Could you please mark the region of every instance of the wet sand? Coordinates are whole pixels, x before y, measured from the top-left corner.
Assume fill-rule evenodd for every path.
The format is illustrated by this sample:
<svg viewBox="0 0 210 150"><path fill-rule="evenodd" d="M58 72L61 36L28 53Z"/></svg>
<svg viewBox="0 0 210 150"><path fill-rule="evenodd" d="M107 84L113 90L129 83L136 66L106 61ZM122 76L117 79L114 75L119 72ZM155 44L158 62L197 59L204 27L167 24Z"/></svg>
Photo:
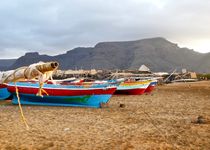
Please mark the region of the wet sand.
<svg viewBox="0 0 210 150"><path fill-rule="evenodd" d="M8 102L0 102L0 150L52 150L71 150L75 149L94 150L130 150L134 149L138 150L153 149L210 149L210 81L202 81L204 82L170 84L157 87L151 94L136 96L113 96L110 101L108 108L97 109L91 108L57 107L29 106L23 106L24 113L30 127L29 131L26 129L21 119L18 106L12 105ZM204 119L204 124L196 124L195 121L200 114ZM122 104L126 107L118 107Z"/></svg>

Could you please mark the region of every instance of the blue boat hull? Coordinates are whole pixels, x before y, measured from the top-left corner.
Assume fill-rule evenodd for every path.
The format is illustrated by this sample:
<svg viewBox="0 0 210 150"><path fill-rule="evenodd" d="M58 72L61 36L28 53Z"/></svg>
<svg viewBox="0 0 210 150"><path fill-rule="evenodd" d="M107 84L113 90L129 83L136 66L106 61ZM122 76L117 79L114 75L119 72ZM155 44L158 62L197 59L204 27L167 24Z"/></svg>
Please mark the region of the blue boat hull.
<svg viewBox="0 0 210 150"><path fill-rule="evenodd" d="M11 95L11 93L6 89L8 88L0 88L0 101L3 100L4 100L8 99Z"/></svg>
<svg viewBox="0 0 210 150"><path fill-rule="evenodd" d="M102 85L91 85L91 87L87 87L70 85L62 85L44 84L43 89L46 93L42 93L43 97L37 95L39 89L39 85L35 82L36 83L24 82L17 82L17 86L20 98L20 100L21 104L30 105L35 105L56 106L66 106L87 107L92 107L97 108L101 107L102 102L103 103L107 103L116 89L116 86ZM16 94L16 89L14 84L10 83L9 85L8 83L8 88L9 92L11 92L13 96L12 103L14 104L18 104L18 100Z"/></svg>
<svg viewBox="0 0 210 150"><path fill-rule="evenodd" d="M92 95L74 96L44 96L42 97L30 94L20 94L21 100L21 104L30 105L34 105L53 106L65 106L84 107L88 107L99 108L101 105L101 103L107 103L111 97L112 96L111 94L103 95ZM16 95L14 95L12 101L13 104L18 104L18 100Z"/></svg>

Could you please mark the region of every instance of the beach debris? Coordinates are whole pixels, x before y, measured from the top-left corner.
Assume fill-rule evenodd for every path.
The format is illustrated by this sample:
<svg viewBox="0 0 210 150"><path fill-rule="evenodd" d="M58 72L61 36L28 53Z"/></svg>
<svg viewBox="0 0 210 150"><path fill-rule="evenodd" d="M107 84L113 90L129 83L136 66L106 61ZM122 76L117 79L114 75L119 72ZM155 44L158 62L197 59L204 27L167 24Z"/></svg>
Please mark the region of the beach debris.
<svg viewBox="0 0 210 150"><path fill-rule="evenodd" d="M202 117L204 116L199 115L196 119L192 121L192 123L199 124L206 124L207 122L206 118Z"/></svg>
<svg viewBox="0 0 210 150"><path fill-rule="evenodd" d="M119 107L121 108L125 108L125 104L120 103Z"/></svg>
<svg viewBox="0 0 210 150"><path fill-rule="evenodd" d="M64 128L64 131L69 131L71 129L69 128Z"/></svg>

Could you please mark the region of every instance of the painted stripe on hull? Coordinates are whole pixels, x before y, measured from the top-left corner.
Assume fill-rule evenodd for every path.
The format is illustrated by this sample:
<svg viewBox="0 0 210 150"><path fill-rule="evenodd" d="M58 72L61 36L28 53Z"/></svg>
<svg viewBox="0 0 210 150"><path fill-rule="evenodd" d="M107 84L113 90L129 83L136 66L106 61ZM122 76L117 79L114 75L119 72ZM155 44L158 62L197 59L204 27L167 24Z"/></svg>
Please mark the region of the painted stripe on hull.
<svg viewBox="0 0 210 150"><path fill-rule="evenodd" d="M118 87L117 85L117 90L125 90L140 89L145 89L149 86L150 82L151 81L139 81L135 82L131 82L121 83Z"/></svg>
<svg viewBox="0 0 210 150"><path fill-rule="evenodd" d="M149 85L148 83L147 85L143 85L131 86L119 86L118 85L117 90L123 90L136 89L140 89L141 88L142 89L146 89Z"/></svg>
<svg viewBox="0 0 210 150"><path fill-rule="evenodd" d="M107 103L111 97L112 95L109 94L105 95L93 95L75 96L46 96L42 97L30 94L20 94L21 100L21 104L30 105L38 105L57 106L67 106L86 107L91 107L98 108L100 107L100 103ZM12 101L13 104L18 104L17 98L15 94Z"/></svg>
<svg viewBox="0 0 210 150"><path fill-rule="evenodd" d="M115 94L120 94L135 95L139 95L143 94L147 87L149 86L150 82L150 81L140 81L135 82L127 82L126 84L124 83L125 84L121 84L117 87L117 91L116 89Z"/></svg>
<svg viewBox="0 0 210 150"><path fill-rule="evenodd" d="M145 80L147 81L126 81L121 83L120 85L125 86L139 85L150 84L151 81L149 80Z"/></svg>
<svg viewBox="0 0 210 150"><path fill-rule="evenodd" d="M50 96L74 96L91 95L96 95L113 94L115 92L116 88L117 87L108 87L106 88L92 88L94 89L89 88L85 89L86 88L81 88L63 89L43 88ZM19 93L30 94L37 94L38 92L38 87L22 87L18 86L18 89ZM15 93L15 86L11 85L8 85L8 89L11 93Z"/></svg>
<svg viewBox="0 0 210 150"><path fill-rule="evenodd" d="M110 86L110 84L109 83L99 84L90 84L74 85L69 85L53 84L49 84L45 83L43 87L43 88L64 89L76 89L74 88L80 89L95 88L105 88ZM39 83L38 82L34 82L35 81L31 82L18 82L15 84L19 87L39 87ZM8 85L12 86L13 85L14 87L14 83L9 83ZM114 84L112 84L112 86L117 86Z"/></svg>

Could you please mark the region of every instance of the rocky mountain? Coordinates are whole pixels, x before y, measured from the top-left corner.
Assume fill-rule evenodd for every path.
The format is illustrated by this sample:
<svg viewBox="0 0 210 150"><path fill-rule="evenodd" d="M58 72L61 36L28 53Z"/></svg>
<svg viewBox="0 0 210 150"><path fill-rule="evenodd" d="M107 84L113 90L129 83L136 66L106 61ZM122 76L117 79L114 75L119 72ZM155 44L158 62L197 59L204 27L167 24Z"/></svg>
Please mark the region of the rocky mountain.
<svg viewBox="0 0 210 150"><path fill-rule="evenodd" d="M185 48L181 48L176 44L166 40L165 38L157 38L145 39L133 41L113 42L105 42L99 43L94 47L82 48L84 47L79 47L72 50L68 51L64 54L53 56L44 55L40 55L36 52L32 53L27 53L23 56L17 59L13 65L9 68L12 69L23 66L28 65L40 61L48 61L55 60L60 63L60 69L81 69L89 69L93 68L98 69L138 69L143 63L153 71L170 71L176 68L178 69L185 68L192 71L201 72L210 72L210 53L204 54Z"/></svg>
<svg viewBox="0 0 210 150"><path fill-rule="evenodd" d="M0 59L0 69L1 71L8 70L9 69L11 65L15 63L16 59Z"/></svg>

